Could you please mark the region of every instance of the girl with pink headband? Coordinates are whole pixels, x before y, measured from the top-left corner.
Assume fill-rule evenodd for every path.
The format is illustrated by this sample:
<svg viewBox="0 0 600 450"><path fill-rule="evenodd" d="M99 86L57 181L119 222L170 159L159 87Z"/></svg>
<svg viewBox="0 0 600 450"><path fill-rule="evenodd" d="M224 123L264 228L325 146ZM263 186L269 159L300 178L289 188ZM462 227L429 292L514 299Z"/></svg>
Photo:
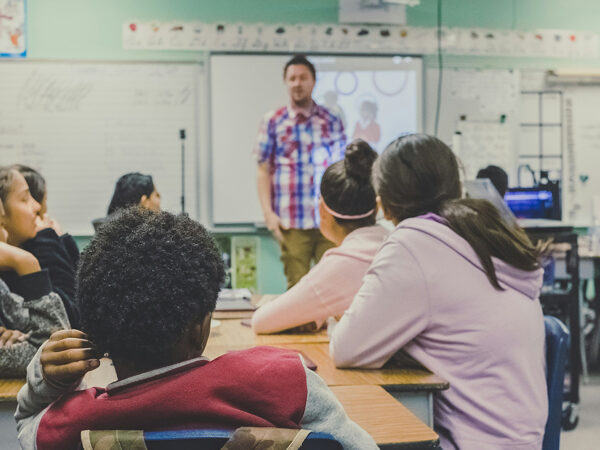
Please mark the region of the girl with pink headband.
<svg viewBox="0 0 600 450"><path fill-rule="evenodd" d="M378 154L363 140L355 140L347 147L344 159L329 166L323 176L320 189L321 197L319 202L320 228L322 234L337 246L325 253L320 261L296 285L273 301L260 307L252 317L252 326L255 333L266 334L306 325L310 329L319 329L329 317L340 318L350 305L375 254L387 235L387 231L376 223L377 208L375 192L371 182L371 169Z"/></svg>

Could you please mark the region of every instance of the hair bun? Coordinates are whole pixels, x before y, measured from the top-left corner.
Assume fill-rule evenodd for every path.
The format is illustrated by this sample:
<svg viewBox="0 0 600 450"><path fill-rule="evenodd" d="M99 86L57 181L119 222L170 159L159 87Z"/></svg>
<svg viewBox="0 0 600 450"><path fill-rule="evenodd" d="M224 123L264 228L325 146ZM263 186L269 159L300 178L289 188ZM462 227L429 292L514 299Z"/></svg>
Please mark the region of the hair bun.
<svg viewBox="0 0 600 450"><path fill-rule="evenodd" d="M344 163L345 170L348 175L360 182L367 181L370 179L372 167L375 160L377 159L378 155L367 142L360 139L357 139L350 143L346 148Z"/></svg>

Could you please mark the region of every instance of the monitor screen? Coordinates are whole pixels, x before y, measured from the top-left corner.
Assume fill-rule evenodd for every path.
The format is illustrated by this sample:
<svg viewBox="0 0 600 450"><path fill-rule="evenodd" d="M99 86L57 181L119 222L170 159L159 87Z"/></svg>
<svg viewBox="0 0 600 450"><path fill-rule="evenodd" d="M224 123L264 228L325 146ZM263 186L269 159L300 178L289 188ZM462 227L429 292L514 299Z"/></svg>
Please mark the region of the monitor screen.
<svg viewBox="0 0 600 450"><path fill-rule="evenodd" d="M548 190L531 188L523 189L515 188L517 189L510 189L505 195L504 200L508 206L517 218L534 219L556 219L555 214L555 203L552 191Z"/></svg>

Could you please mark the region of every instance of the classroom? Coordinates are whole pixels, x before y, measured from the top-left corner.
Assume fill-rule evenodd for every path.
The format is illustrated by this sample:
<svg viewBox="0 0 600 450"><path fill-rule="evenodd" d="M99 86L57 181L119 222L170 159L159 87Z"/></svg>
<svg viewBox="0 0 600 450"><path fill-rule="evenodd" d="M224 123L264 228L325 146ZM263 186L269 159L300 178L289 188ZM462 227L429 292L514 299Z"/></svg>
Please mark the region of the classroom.
<svg viewBox="0 0 600 450"><path fill-rule="evenodd" d="M202 448L403 449L596 449L600 426L600 139L600 3L592 0L221 0L217 2L190 0L0 0L0 449Z"/></svg>

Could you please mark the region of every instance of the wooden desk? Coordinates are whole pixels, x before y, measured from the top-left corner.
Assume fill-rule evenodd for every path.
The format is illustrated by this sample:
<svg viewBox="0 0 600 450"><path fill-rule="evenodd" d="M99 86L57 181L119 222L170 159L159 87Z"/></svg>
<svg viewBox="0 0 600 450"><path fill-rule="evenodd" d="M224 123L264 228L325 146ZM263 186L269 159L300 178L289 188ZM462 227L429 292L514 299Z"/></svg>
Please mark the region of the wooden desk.
<svg viewBox="0 0 600 450"><path fill-rule="evenodd" d="M380 448L392 447L397 448L437 448L439 441L438 435L384 390L378 386L362 385L364 386L334 386L330 388L342 404L348 416L372 436Z"/></svg>
<svg viewBox="0 0 600 450"><path fill-rule="evenodd" d="M20 389L25 383L25 379L0 379L0 402L15 402L16 400L17 394Z"/></svg>
<svg viewBox="0 0 600 450"><path fill-rule="evenodd" d="M220 347L239 348L247 348L262 345L275 345L293 343L326 343L330 341L325 329L317 333L301 333L303 334L282 333L266 335L256 335L249 326L241 325L241 319L231 319L229 320L222 320L220 325L211 329L208 345L212 345Z"/></svg>

